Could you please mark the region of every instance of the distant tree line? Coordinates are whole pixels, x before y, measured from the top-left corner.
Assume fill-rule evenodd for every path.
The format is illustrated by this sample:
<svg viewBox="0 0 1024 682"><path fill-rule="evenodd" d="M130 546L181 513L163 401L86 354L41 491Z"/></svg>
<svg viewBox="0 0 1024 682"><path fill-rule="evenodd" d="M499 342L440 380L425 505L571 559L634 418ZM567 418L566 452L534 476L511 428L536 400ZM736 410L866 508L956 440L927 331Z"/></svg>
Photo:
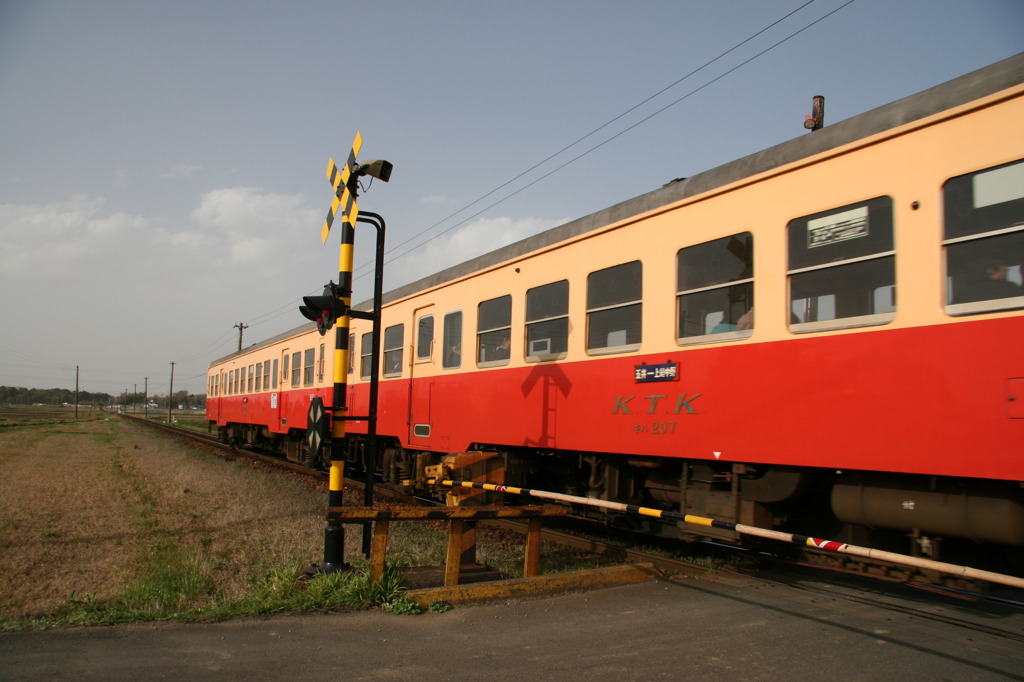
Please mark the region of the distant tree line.
<svg viewBox="0 0 1024 682"><path fill-rule="evenodd" d="M55 388L49 389L32 389L21 387L0 386L0 403L4 404L25 405L39 404L52 405L59 405L65 403L73 404L75 400L75 394L73 390ZM113 403L114 399L109 393L92 393L84 391L79 391L79 403L85 404L106 405Z"/></svg>
<svg viewBox="0 0 1024 682"><path fill-rule="evenodd" d="M0 386L0 404L13 405L26 405L41 404L48 405L75 404L75 391L68 389L32 389L21 387ZM116 396L106 393L79 391L78 403L105 406L119 404L142 407L147 397L144 393L136 392L122 393ZM174 392L172 403L176 410L180 405L185 409L193 408L200 409L205 408L205 394L190 394L187 390ZM148 396L149 403L159 408L167 409L168 403L167 396L154 394Z"/></svg>

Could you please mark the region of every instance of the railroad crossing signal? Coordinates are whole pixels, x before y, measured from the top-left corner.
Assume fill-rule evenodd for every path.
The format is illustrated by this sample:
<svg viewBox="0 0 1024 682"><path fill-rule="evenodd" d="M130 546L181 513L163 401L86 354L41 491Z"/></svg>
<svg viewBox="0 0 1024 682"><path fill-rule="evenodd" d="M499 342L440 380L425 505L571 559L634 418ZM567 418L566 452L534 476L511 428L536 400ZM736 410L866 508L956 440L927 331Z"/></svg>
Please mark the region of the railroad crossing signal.
<svg viewBox="0 0 1024 682"><path fill-rule="evenodd" d="M322 241L325 245L339 207L343 206L343 222L348 223L354 229L358 213L358 209L354 194L349 186L349 181L353 173L357 169L356 158L362 145L361 133L357 131L349 156L343 168L340 173L333 158L329 159L326 171L327 177L335 191L335 195L322 228Z"/></svg>
<svg viewBox="0 0 1024 682"><path fill-rule="evenodd" d="M304 305L300 307L300 313L306 318L316 322L318 331L322 337L339 319L347 313L347 307L344 301L339 298L339 288L332 281L325 286L321 296L303 296Z"/></svg>
<svg viewBox="0 0 1024 682"><path fill-rule="evenodd" d="M338 285L329 282L321 296L306 296L300 312L309 319L314 320L321 335L333 326L335 333L333 398L331 406L312 404L309 416L312 427L307 433L311 461L316 461L322 439L326 434L326 413L330 413L331 452L330 456L329 507L341 506L343 501L346 423L347 416L345 371L348 364L348 329L351 297L355 227L359 212L356 202L359 186L358 179L363 176L389 181L393 164L384 160L374 160L361 165L355 162L362 143L361 134L357 132L347 161L340 172L332 157L328 163L326 175L334 190L335 196L322 227L322 242L326 242L336 215L341 208L343 226L341 232ZM325 531L324 563L317 569L325 574L344 569L344 531L339 523L329 519ZM376 213L367 213L363 220L377 226L378 238L374 313L360 313L360 318L372 320L374 338L379 338L380 278L383 255L384 220ZM369 435L368 470L373 471L376 459L375 446L377 371L371 381L371 410L368 419ZM366 486L367 506L372 506L372 481ZM364 534L364 550L369 556L369 534Z"/></svg>

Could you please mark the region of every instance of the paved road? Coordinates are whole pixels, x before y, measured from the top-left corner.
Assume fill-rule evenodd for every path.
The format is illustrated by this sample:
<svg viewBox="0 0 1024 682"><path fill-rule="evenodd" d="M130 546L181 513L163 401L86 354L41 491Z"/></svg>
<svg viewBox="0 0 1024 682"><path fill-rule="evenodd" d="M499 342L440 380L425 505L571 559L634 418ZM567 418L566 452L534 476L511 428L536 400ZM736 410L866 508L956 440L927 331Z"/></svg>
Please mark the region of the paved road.
<svg viewBox="0 0 1024 682"><path fill-rule="evenodd" d="M327 678L346 680L620 680L1019 680L1024 672L1024 644L1010 643L981 632L819 594L774 585L679 579L668 582L652 582L548 599L454 609L448 613L405 616L373 612L247 620L205 625L155 624L0 634L0 680L283 680ZM1024 618L965 613L975 620L1024 633ZM956 619L964 615L954 603L937 609Z"/></svg>

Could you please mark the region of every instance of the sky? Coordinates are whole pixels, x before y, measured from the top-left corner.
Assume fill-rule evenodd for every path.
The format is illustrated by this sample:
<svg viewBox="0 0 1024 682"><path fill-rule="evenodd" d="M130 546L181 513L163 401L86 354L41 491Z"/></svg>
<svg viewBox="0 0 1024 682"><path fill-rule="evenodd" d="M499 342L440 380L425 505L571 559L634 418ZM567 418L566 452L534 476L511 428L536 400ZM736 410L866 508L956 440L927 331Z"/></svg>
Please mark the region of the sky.
<svg viewBox="0 0 1024 682"><path fill-rule="evenodd" d="M364 140L358 160L388 159L395 167L389 183L374 180L359 194L359 208L384 215L387 225L386 290L643 193L801 135L813 95L826 96L826 126L1024 51L1024 0L516 0L366 0L0 0L0 385L73 389L78 366L82 390L119 394L149 386L149 394L167 394L174 363L174 389L203 393L208 363L237 349L241 323L246 346L305 323L297 310L302 296L317 292L338 274L338 228L323 245L319 233L333 194L324 172L329 156L344 161L358 130ZM372 296L373 228L357 229L354 302Z"/></svg>

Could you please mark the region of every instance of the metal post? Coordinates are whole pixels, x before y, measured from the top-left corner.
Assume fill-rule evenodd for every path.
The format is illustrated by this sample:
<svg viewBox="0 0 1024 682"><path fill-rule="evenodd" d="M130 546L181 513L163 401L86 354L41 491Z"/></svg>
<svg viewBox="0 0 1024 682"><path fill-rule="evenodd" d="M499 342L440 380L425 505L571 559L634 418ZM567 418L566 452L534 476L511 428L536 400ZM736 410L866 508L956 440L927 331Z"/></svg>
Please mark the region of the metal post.
<svg viewBox="0 0 1024 682"><path fill-rule="evenodd" d="M170 384L170 389L168 401L168 425L173 425L173 389L174 367L176 363L173 361L169 364L171 365Z"/></svg>
<svg viewBox="0 0 1024 682"><path fill-rule="evenodd" d="M371 376L369 402L366 466L366 482L364 490L364 506L373 507L374 491L374 481L377 459L377 423L380 368L381 328L381 313L383 289L383 273L386 225L383 217L379 214L363 210L356 220L373 225L377 232L376 244L372 331L374 343L371 359ZM363 554L368 559L371 552L371 533L368 523L363 529Z"/></svg>

